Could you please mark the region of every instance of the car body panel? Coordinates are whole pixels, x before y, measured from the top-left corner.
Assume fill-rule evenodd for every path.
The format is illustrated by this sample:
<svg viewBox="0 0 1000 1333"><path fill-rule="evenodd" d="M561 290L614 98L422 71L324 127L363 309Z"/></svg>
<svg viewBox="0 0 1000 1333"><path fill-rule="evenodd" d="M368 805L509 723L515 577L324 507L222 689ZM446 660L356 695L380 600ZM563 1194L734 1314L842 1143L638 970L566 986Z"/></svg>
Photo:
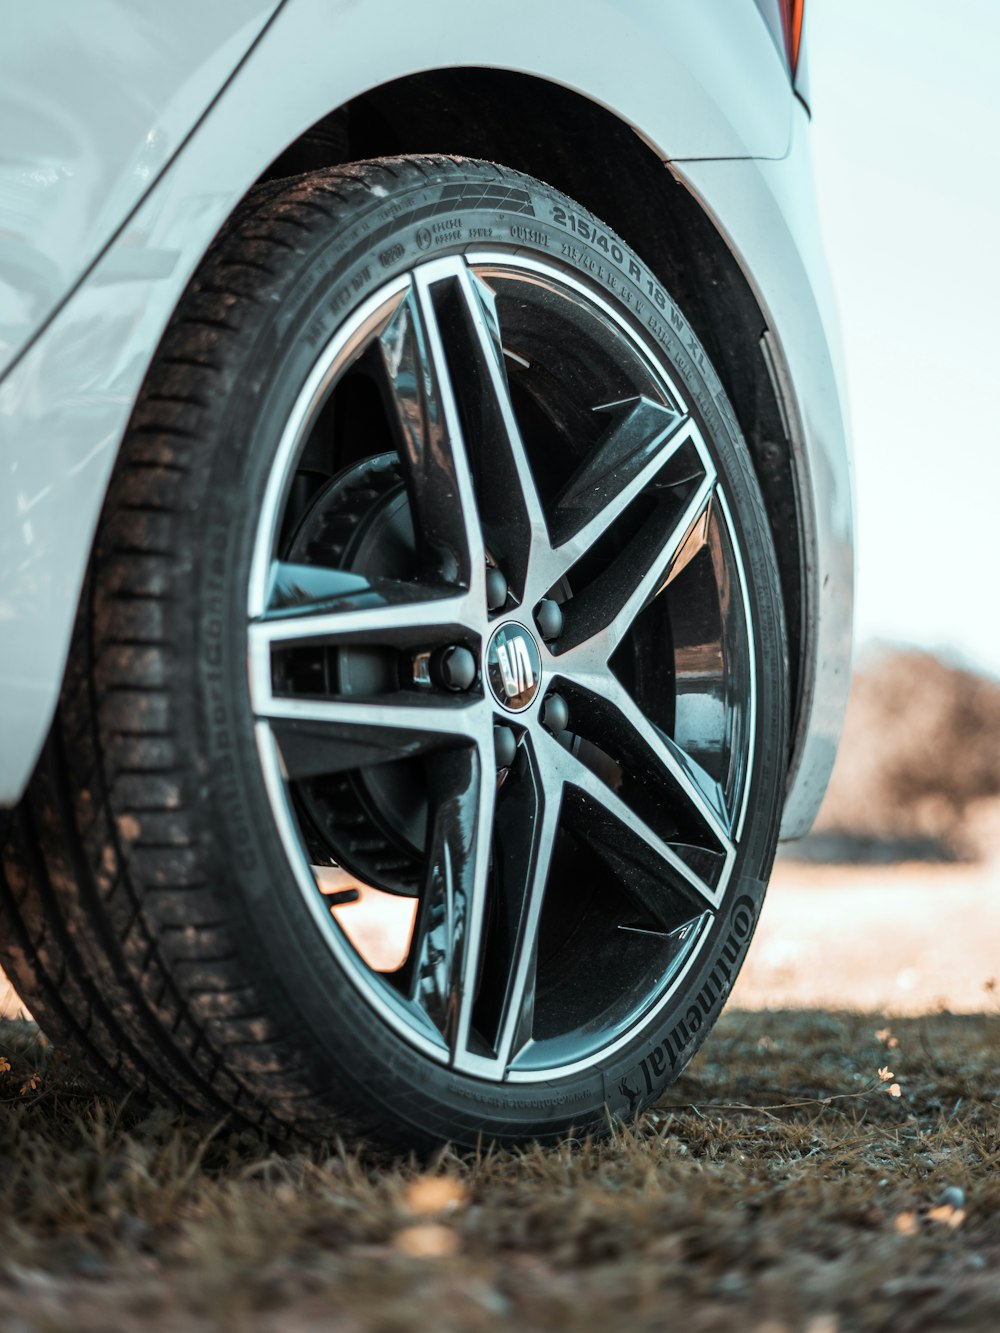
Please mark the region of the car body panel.
<svg viewBox="0 0 1000 1333"><path fill-rule="evenodd" d="M847 406L837 310L820 238L808 143L808 112L798 103L794 117L792 145L785 161L699 162L684 166L685 181L708 210L738 259L768 322L768 354L788 421L807 563L804 573L803 678L782 829L783 838L801 837L808 831L825 792L836 753L849 689L853 631L854 503Z"/></svg>
<svg viewBox="0 0 1000 1333"><path fill-rule="evenodd" d="M0 374L66 296L160 174L277 8L283 9L239 83L249 95L235 141L248 134L255 152L273 155L338 104L378 85L421 70L463 65L513 69L577 88L639 127L666 157L781 156L787 148L791 98L784 66L763 20L746 0L725 0L725 19L681 0L511 0L503 7L483 7L472 22L462 0L436 0L415 8L386 0L229 0L221 6L181 0L165 6L153 0L45 0L9 18L0 51ZM253 177L271 160L254 156Z"/></svg>
<svg viewBox="0 0 1000 1333"><path fill-rule="evenodd" d="M6 17L0 51L0 374L76 284L175 153L276 8L277 0L227 0L226 5L207 5L198 0L87 0L85 6L70 0L51 0L19 8Z"/></svg>
<svg viewBox="0 0 1000 1333"><path fill-rule="evenodd" d="M142 379L178 298L225 218L269 163L294 139L344 100L394 77L428 68L483 63L535 74L579 90L632 124L721 221L772 319L778 349L784 349L802 423L800 483L814 508L809 623L816 619L826 575L843 579L842 519L845 442L838 390L818 297L826 270L814 247L815 221L784 197L783 172L800 183L808 149L792 125L805 116L792 93L782 60L756 8L744 0L726 0L724 20L713 6L690 6L682 0L563 0L540 6L516 0L471 20L456 0L438 0L414 13L387 0L287 0L193 133L70 296L0 384L0 689L5 717L0 762L0 804L18 800L44 739L57 700L87 558L114 460ZM793 829L808 825L830 764L822 742L812 743L811 708L804 709L788 809ZM850 586L823 641L849 645ZM847 662L832 653L808 697L824 698L824 682L847 673ZM621 59L607 60L608 42Z"/></svg>

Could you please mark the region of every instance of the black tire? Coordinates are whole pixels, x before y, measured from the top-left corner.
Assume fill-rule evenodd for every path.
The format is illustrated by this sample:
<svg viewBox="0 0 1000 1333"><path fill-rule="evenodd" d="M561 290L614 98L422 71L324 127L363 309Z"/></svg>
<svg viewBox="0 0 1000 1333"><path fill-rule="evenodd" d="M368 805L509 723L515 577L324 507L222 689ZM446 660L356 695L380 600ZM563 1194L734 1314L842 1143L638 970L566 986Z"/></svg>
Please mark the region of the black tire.
<svg viewBox="0 0 1000 1333"><path fill-rule="evenodd" d="M601 1132L615 1116L633 1117L678 1076L715 1021L749 945L773 859L783 794L786 747L786 653L775 555L749 455L718 379L688 325L640 259L591 215L543 184L491 164L440 158L405 158L354 164L267 186L247 198L215 243L185 294L156 354L125 437L98 532L58 714L28 793L6 827L0 888L0 958L14 985L52 1039L73 1047L115 1087L181 1101L211 1115L230 1111L272 1133L347 1133L402 1145L553 1138L569 1129ZM455 1070L408 1039L345 971L289 869L255 743L247 680L247 588L262 501L281 431L321 349L370 294L428 258L460 254L474 241L559 266L604 300L655 353L681 387L718 475L712 513L745 576L750 681L756 716L747 722L748 791L725 887L715 908L698 916L699 950L684 956L676 988L642 1010L606 1056L600 1050L575 1072L516 1083ZM602 832L600 875L647 901L646 872ZM589 848L586 829L566 837ZM667 707L656 719L669 732Z"/></svg>

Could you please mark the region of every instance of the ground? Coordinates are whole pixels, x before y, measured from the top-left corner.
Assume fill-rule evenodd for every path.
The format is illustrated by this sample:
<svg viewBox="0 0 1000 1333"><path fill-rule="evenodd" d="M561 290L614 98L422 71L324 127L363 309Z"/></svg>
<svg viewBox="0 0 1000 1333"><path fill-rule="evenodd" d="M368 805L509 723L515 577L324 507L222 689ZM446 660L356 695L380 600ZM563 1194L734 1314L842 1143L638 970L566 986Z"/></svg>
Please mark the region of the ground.
<svg viewBox="0 0 1000 1333"><path fill-rule="evenodd" d="M431 1163L387 1160L346 1149L279 1149L231 1126L190 1123L163 1109L144 1114L95 1096L84 1071L66 1070L31 1025L9 1020L0 1030L2 1051L11 1066L0 1082L0 1330L229 1329L333 1330L638 1329L796 1331L995 1329L1000 1307L1000 1012L990 983L996 968L998 872L978 867L821 868L780 863L747 968L727 1012L687 1075L637 1127L603 1142L460 1158L447 1152Z"/></svg>
<svg viewBox="0 0 1000 1333"><path fill-rule="evenodd" d="M917 1015L946 1009L956 1013L978 1012L991 1002L984 985L995 978L1000 1000L1000 861L968 864L914 864L869 866L811 865L778 861L751 951L733 993L732 1004L750 1009L803 1007L879 1011Z"/></svg>

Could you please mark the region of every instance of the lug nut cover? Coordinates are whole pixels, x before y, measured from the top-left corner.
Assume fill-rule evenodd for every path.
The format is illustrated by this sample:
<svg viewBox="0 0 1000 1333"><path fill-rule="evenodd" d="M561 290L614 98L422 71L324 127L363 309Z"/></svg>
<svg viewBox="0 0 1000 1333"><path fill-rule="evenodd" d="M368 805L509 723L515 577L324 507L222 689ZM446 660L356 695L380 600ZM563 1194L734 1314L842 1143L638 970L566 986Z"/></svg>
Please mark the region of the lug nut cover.
<svg viewBox="0 0 1000 1333"><path fill-rule="evenodd" d="M559 693L550 693L544 700L541 717L542 723L548 730L554 733L564 732L568 727L569 721L569 710L565 699Z"/></svg>
<svg viewBox="0 0 1000 1333"><path fill-rule="evenodd" d="M559 603L552 599L546 598L541 601L536 609L535 616L537 626L544 640L549 641L557 638L563 629L563 614Z"/></svg>
<svg viewBox="0 0 1000 1333"><path fill-rule="evenodd" d="M500 725L495 725L493 730L497 768L509 768L514 762L516 755L516 738L512 728Z"/></svg>
<svg viewBox="0 0 1000 1333"><path fill-rule="evenodd" d="M476 659L468 648L458 645L440 649L431 656L431 676L435 683L448 690L457 692L469 689L476 677Z"/></svg>
<svg viewBox="0 0 1000 1333"><path fill-rule="evenodd" d="M505 604L508 592L507 580L500 569L494 566L488 566L486 572L486 593L488 609L492 611L501 609Z"/></svg>

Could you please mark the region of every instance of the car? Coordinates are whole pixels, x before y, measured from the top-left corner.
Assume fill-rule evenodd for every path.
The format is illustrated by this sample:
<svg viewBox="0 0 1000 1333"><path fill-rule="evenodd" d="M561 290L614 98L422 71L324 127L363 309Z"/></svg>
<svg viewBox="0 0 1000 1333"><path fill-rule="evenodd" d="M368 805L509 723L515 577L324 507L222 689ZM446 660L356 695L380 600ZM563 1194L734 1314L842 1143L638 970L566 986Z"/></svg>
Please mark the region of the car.
<svg viewBox="0 0 1000 1333"><path fill-rule="evenodd" d="M282 1137L341 1135L407 1149L601 1134L659 1099L707 1037L747 955L778 841L808 830L832 768L850 672L853 541L849 450L835 316L811 183L802 0L554 0L489 6L329 0L96 0L84 7L43 0L8 16L0 56L0 812L0 963L46 1033L116 1091L175 1102Z"/></svg>

